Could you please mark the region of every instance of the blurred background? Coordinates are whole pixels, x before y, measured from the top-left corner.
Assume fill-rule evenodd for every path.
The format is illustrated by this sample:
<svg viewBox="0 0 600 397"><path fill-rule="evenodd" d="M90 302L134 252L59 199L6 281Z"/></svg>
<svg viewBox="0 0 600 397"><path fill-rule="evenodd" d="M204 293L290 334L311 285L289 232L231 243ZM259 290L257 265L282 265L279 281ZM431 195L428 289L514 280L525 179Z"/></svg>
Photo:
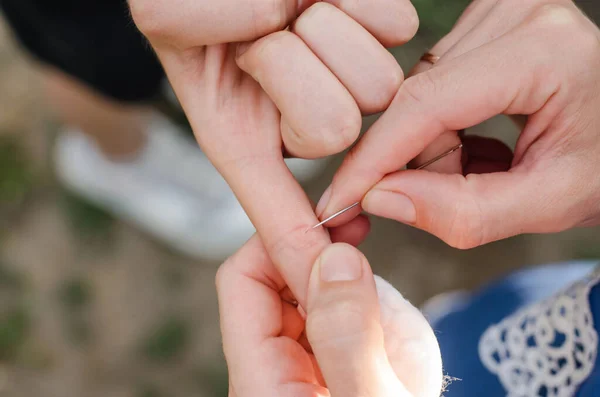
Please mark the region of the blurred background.
<svg viewBox="0 0 600 397"><path fill-rule="evenodd" d="M0 396L45 396L183 397L192 396L223 397L227 395L227 374L221 351L217 304L214 281L219 262L186 258L176 253L130 224L119 220L61 187L53 173L50 148L59 126L42 98L39 78L29 58L17 44L4 21L0 17ZM458 289L472 289L515 268L576 258L600 258L600 228L576 230L554 235L526 235L467 251L453 250L428 234L388 221L373 218L373 231L362 248L377 273L389 280L415 305L440 292ZM417 38L407 45L393 51L405 70L409 70L421 54L449 30L468 2L464 0L413 0L420 14L421 28ZM512 145L518 132L508 120L496 118L468 132L497 137ZM336 158L319 179L305 187L315 201L327 185L340 159ZM580 3L592 17L600 17L600 3L592 0ZM370 118L365 120L365 129L374 121Z"/></svg>

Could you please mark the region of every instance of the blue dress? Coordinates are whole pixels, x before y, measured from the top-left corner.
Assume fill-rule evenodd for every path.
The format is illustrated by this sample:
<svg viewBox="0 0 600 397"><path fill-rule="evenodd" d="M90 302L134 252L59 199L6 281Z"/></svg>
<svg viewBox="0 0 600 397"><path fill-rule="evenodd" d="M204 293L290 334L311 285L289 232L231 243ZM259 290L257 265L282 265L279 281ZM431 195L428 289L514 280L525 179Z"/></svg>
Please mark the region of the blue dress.
<svg viewBox="0 0 600 397"><path fill-rule="evenodd" d="M590 262L571 262L528 269L517 272L474 293L456 300L441 313L431 315L430 321L440 343L445 373L455 379L448 387L444 397L572 397L600 397L600 359L598 353L598 336L600 329L600 267Z"/></svg>

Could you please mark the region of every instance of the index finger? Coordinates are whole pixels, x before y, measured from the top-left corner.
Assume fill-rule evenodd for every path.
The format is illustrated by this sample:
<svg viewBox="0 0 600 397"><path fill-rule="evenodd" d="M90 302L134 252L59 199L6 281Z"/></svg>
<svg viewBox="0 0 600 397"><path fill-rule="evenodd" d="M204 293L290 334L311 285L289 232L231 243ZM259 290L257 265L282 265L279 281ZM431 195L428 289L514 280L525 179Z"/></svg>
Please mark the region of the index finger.
<svg viewBox="0 0 600 397"><path fill-rule="evenodd" d="M197 59L191 60L166 51L158 53L202 148L232 189L260 235L271 258L300 304L304 306L311 267L321 250L331 242L328 234L323 228L306 231L318 221L309 199L284 162L281 141L279 112L254 80L237 69L232 46L208 46ZM202 72L200 76L197 70L200 63Z"/></svg>
<svg viewBox="0 0 600 397"><path fill-rule="evenodd" d="M271 258L301 305L305 308L308 281L312 265L323 249L332 242L325 228L309 229L318 222L308 197L285 165L282 156L268 155L264 157L255 156L239 159L237 163L221 170L259 233Z"/></svg>
<svg viewBox="0 0 600 397"><path fill-rule="evenodd" d="M402 168L445 131L465 129L482 122L498 114L533 114L546 105L545 119L532 119L528 126L533 136L545 128L543 124L558 109L555 104L546 102L559 87L549 81L542 85L539 73L545 66L552 65L551 55L556 51L531 42L536 35L532 32L515 37L517 32L513 32L475 50L446 62L441 61L436 67L407 79L401 87L390 107L351 151L334 177L328 200L320 217L324 219L351 204L358 201L386 175ZM514 57L531 60L516 68L508 66ZM348 220L341 217L330 222L329 226L336 226ZM530 91L535 91L537 95L527 96ZM415 220L407 219L408 224Z"/></svg>

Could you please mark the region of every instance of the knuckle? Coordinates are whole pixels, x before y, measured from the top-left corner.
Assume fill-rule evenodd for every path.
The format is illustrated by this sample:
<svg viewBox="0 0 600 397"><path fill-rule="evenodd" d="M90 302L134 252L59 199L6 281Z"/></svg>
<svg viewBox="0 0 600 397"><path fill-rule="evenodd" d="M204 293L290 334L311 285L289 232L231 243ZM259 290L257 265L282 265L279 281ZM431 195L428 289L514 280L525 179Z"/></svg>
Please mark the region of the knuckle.
<svg viewBox="0 0 600 397"><path fill-rule="evenodd" d="M301 36L305 35L316 27L330 22L330 17L335 8L333 5L325 2L317 2L306 10L293 22L292 31Z"/></svg>
<svg viewBox="0 0 600 397"><path fill-rule="evenodd" d="M360 112L356 106L354 108L342 109L335 111L335 114L331 114L319 127L309 130L301 127L295 128L286 123L282 125L282 137L285 147L296 153L301 153L302 156L319 157L336 154L345 150L351 146L359 137L362 124Z"/></svg>
<svg viewBox="0 0 600 397"><path fill-rule="evenodd" d="M586 57L588 61L597 64L600 58L600 39L596 25L595 26L579 24L579 29L575 30L571 39L575 47L578 54L581 54ZM584 62L586 67L589 67L589 63Z"/></svg>
<svg viewBox="0 0 600 397"><path fill-rule="evenodd" d="M273 64L272 60L277 57L283 52L285 48L296 44L297 37L292 33L284 31L271 33L256 42L252 47L252 51L248 51L248 53L252 53L254 61L259 68L264 69L266 73L269 73L268 68Z"/></svg>
<svg viewBox="0 0 600 397"><path fill-rule="evenodd" d="M324 22L324 18L331 14L336 8L336 7L328 3L322 2L316 2L300 15L295 24L304 23L311 19L316 19L320 22Z"/></svg>
<svg viewBox="0 0 600 397"><path fill-rule="evenodd" d="M415 8L411 2L405 2L406 5L402 11L402 21L401 28L398 29L396 39L400 44L409 42L416 34L419 28L420 22L418 14Z"/></svg>
<svg viewBox="0 0 600 397"><path fill-rule="evenodd" d="M233 259L229 257L218 269L215 278L215 283L217 290L220 290L223 286L231 273L231 269L233 266Z"/></svg>
<svg viewBox="0 0 600 397"><path fill-rule="evenodd" d="M437 90L437 83L432 79L429 70L411 77L404 81L399 90L397 96L413 102L417 105L421 105L426 102L427 98L435 97Z"/></svg>
<svg viewBox="0 0 600 397"><path fill-rule="evenodd" d="M388 108L391 102L398 91L403 81L404 77L402 70L397 64L394 64L377 74L377 79L368 92L367 97L363 99L363 107L367 113L376 113L384 110Z"/></svg>
<svg viewBox="0 0 600 397"><path fill-rule="evenodd" d="M572 8L563 4L553 3L551 4L540 4L534 9L531 15L531 19L532 23L535 28L550 34L562 34L561 35L572 33L572 28L577 28L579 24L577 15Z"/></svg>
<svg viewBox="0 0 600 397"><path fill-rule="evenodd" d="M129 2L131 15L136 25L142 34L151 39L156 37L160 37L165 34L167 29L163 15L164 15L162 1L140 0L132 0Z"/></svg>
<svg viewBox="0 0 600 397"><path fill-rule="evenodd" d="M319 127L308 131L304 129L295 129L291 127L285 127L283 130L283 140L285 147L295 152L302 153L302 156L321 157L339 153L349 148L358 138L360 134L362 123L360 112L357 107L353 109L337 111L335 115L330 115L328 119Z"/></svg>
<svg viewBox="0 0 600 397"><path fill-rule="evenodd" d="M286 26L289 15L288 8L290 2L278 0L254 0L252 3L254 17L255 35L257 37L261 37L265 35L282 29Z"/></svg>
<svg viewBox="0 0 600 397"><path fill-rule="evenodd" d="M360 133L362 122L358 108L357 110L342 114L334 119L330 128L328 128L323 132L322 136L324 140L324 145L330 154L338 153L350 147L357 139Z"/></svg>
<svg viewBox="0 0 600 397"><path fill-rule="evenodd" d="M531 14L528 26L530 37L545 37L549 40L538 41L542 47L545 47L547 70L556 73L557 67L555 60L556 54L571 54L571 57L567 56L567 60L574 60L568 64L570 68L588 68L590 62L596 63L600 61L600 35L596 26L570 1L560 1L550 4L541 4L536 7Z"/></svg>
<svg viewBox="0 0 600 397"><path fill-rule="evenodd" d="M419 18L416 10L411 1L395 1L386 10L388 17L386 18L388 23L393 21L393 25L386 24L389 28L380 29L377 35L378 40L387 48L402 45L410 41L416 34L419 28Z"/></svg>

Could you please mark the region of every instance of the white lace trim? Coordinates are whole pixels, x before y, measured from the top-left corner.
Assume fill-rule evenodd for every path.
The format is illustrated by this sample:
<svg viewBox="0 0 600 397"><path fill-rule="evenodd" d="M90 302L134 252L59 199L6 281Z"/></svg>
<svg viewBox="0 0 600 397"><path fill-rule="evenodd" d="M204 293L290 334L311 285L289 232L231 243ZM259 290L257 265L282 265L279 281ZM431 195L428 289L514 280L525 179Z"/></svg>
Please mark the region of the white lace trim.
<svg viewBox="0 0 600 397"><path fill-rule="evenodd" d="M573 396L577 389L589 376L594 366L598 349L598 335L594 327L593 320L588 298L591 288L600 281L600 265L590 276L544 302L527 307L486 330L480 341L479 352L480 359L488 370L496 375L507 392L507 397L532 397L537 396L560 397Z"/></svg>

